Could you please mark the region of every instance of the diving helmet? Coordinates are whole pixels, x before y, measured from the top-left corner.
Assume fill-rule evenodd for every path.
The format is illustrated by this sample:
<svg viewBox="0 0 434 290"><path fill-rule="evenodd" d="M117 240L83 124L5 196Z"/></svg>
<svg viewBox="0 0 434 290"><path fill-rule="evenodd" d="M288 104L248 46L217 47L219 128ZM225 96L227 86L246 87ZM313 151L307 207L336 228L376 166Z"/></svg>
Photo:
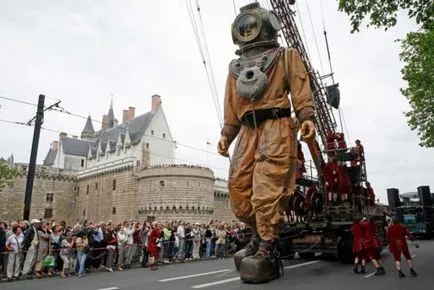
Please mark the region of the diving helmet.
<svg viewBox="0 0 434 290"><path fill-rule="evenodd" d="M258 2L256 2L244 6L240 8L240 12L235 19L232 25L232 35L233 43L237 45L242 49L253 43L262 43L265 45L273 44L278 46L277 37L278 36L277 32L280 30L281 26L279 19L275 12L262 8Z"/></svg>

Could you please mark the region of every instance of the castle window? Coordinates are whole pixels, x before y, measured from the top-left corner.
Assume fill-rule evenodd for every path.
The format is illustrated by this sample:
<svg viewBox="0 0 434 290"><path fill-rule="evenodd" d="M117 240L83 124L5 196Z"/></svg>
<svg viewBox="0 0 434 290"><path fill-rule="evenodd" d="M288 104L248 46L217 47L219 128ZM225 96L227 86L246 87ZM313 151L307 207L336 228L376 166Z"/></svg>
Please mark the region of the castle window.
<svg viewBox="0 0 434 290"><path fill-rule="evenodd" d="M98 190L98 183L95 183L95 190Z"/></svg>
<svg viewBox="0 0 434 290"><path fill-rule="evenodd" d="M45 208L44 213L44 218L47 219L52 218L53 216L53 209L51 208Z"/></svg>
<svg viewBox="0 0 434 290"><path fill-rule="evenodd" d="M146 149L149 149L149 143L146 143Z"/></svg>
<svg viewBox="0 0 434 290"><path fill-rule="evenodd" d="M81 187L77 187L77 194L75 195L79 196L80 188Z"/></svg>
<svg viewBox="0 0 434 290"><path fill-rule="evenodd" d="M112 210L112 214L115 215L116 213L116 207L113 207Z"/></svg>
<svg viewBox="0 0 434 290"><path fill-rule="evenodd" d="M165 186L165 182L164 181L160 181L160 186L164 187Z"/></svg>
<svg viewBox="0 0 434 290"><path fill-rule="evenodd" d="M89 185L87 185L86 193L88 196L89 192Z"/></svg>
<svg viewBox="0 0 434 290"><path fill-rule="evenodd" d="M81 159L81 167L84 167L84 159Z"/></svg>
<svg viewBox="0 0 434 290"><path fill-rule="evenodd" d="M116 190L116 179L113 179L113 190Z"/></svg>
<svg viewBox="0 0 434 290"><path fill-rule="evenodd" d="M85 216L86 212L86 211L87 210L83 209L82 215Z"/></svg>
<svg viewBox="0 0 434 290"><path fill-rule="evenodd" d="M151 131L151 135L154 135L154 131L152 129Z"/></svg>
<svg viewBox="0 0 434 290"><path fill-rule="evenodd" d="M165 133L163 133L162 136L164 139L166 137Z"/></svg>
<svg viewBox="0 0 434 290"><path fill-rule="evenodd" d="M46 196L46 202L52 202L54 198L54 193L47 193Z"/></svg>

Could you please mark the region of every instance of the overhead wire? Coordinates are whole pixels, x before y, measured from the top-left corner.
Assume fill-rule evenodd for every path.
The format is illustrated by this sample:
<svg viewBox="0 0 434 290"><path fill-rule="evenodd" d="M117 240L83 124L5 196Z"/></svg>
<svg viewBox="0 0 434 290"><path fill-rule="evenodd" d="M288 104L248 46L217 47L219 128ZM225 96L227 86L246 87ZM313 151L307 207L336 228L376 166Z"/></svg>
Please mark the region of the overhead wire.
<svg viewBox="0 0 434 290"><path fill-rule="evenodd" d="M321 59L321 55L319 49L318 43L315 31L309 6L309 0L306 0L306 4L309 17L312 30L312 31L314 38L316 48L318 55L319 60L322 73L322 75L324 75L324 71L323 64Z"/></svg>
<svg viewBox="0 0 434 290"><path fill-rule="evenodd" d="M306 53L309 59L311 59L311 52L310 54L309 46L307 41L306 34L304 28L303 22L301 16L301 11L298 4L298 1L296 1L295 4L296 4L296 8L298 13L297 13L300 24L301 29L303 38L304 40L304 46L306 49Z"/></svg>
<svg viewBox="0 0 434 290"><path fill-rule="evenodd" d="M221 155L215 152L206 150L201 148L186 144L180 143L176 141L171 141L167 139L153 135L148 134L144 134L144 136L166 142L174 143L178 146L179 146L195 150L204 152L221 157ZM68 111L63 108L51 108L50 111L54 111L62 113L87 120L90 117L86 117L78 114L72 113ZM33 106L35 104L20 101L15 99L10 99L12 100L21 102L19 103L24 103L28 105L32 105ZM102 123L101 121L90 118L92 122L97 122ZM62 131L50 130L57 133L63 133ZM76 136L76 134L71 134L71 136ZM16 123L18 122L9 121L12 123Z"/></svg>
<svg viewBox="0 0 434 290"><path fill-rule="evenodd" d="M211 76L212 83L214 90L214 96L219 119L221 127L223 127L222 114L219 101L218 92L215 79L214 72L210 55L208 47L208 45L203 23L201 11L199 4L199 0L196 0L196 7L199 18L199 22L200 26L199 27L203 38L205 54L207 58L207 63L209 63L210 76Z"/></svg>
<svg viewBox="0 0 434 290"><path fill-rule="evenodd" d="M228 168L224 168L213 166L209 166L199 162L195 162L190 160L176 158L172 156L161 154L149 152L147 152L151 155L162 157L176 161L193 164L194 165L198 165L206 167L213 169L221 170L226 172ZM28 125L27 123L23 122L6 120L4 119L0 119L0 122L8 123L18 125L29 127L34 127L34 125ZM58 133L56 134L64 133L68 136L75 137L76 135L62 131L52 129L44 127L41 127L41 129L49 132ZM137 152L143 152L139 149L133 148L128 149ZM209 152L205 150L201 150L207 153L212 153L214 152ZM217 156L221 157L220 155Z"/></svg>
<svg viewBox="0 0 434 290"><path fill-rule="evenodd" d="M218 99L217 91L215 83L214 75L212 71L212 66L207 45L205 34L203 27L203 23L199 15L199 20L202 24L201 29L201 33L199 33L198 27L192 6L189 0L185 0L185 1L190 19L191 24L195 35L197 43L201 56L204 67L207 75L208 83L210 87L213 100L219 122L221 129L223 126L223 121ZM197 10L200 15L200 8L197 0ZM201 34L203 39L201 41ZM210 66L208 69L208 62Z"/></svg>

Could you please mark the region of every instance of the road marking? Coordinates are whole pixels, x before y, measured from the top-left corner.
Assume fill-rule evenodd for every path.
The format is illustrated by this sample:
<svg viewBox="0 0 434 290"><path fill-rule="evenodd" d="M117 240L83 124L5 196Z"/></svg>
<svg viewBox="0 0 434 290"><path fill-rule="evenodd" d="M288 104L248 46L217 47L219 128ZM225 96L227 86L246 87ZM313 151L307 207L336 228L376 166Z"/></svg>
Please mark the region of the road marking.
<svg viewBox="0 0 434 290"><path fill-rule="evenodd" d="M369 274L364 276L366 278L373 277L371 276L375 275L376 272L373 272ZM416 254L414 254L410 256L413 258L416 257Z"/></svg>
<svg viewBox="0 0 434 290"><path fill-rule="evenodd" d="M226 283L234 281L240 280L240 277L233 277L235 278L231 278L223 280L207 283L193 286L191 287L196 289L208 287L212 286Z"/></svg>
<svg viewBox="0 0 434 290"><path fill-rule="evenodd" d="M316 260L312 261L299 264L288 266L284 267L284 269L290 269L306 266L312 264L314 264L320 262L320 260Z"/></svg>
<svg viewBox="0 0 434 290"><path fill-rule="evenodd" d="M376 272L373 272L369 274L364 276L366 278L373 277L371 276L375 275Z"/></svg>
<svg viewBox="0 0 434 290"><path fill-rule="evenodd" d="M160 280L157 281L161 282L166 282L185 279L191 278L208 275L225 272L230 271L232 270L228 269L222 269L224 270L210 271L212 272L201 273L189 275L177 277L164 279Z"/></svg>
<svg viewBox="0 0 434 290"><path fill-rule="evenodd" d="M240 277L233 277L235 278L231 278L217 281L201 284L192 286L192 288L197 289L213 286L231 282L235 281L240 280ZM304 263L284 267L284 269L291 269L305 266L313 264L320 262L320 260L314 260L316 261L312 261Z"/></svg>
<svg viewBox="0 0 434 290"><path fill-rule="evenodd" d="M107 287L109 288L105 288L97 289L98 290L117 290L121 288L115 287Z"/></svg>

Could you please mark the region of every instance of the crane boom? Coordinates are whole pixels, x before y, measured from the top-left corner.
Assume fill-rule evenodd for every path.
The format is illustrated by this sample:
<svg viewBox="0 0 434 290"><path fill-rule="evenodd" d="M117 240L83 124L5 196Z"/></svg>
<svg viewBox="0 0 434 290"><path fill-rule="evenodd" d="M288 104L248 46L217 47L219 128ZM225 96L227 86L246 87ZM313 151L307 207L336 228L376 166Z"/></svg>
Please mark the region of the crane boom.
<svg viewBox="0 0 434 290"><path fill-rule="evenodd" d="M331 108L326 100L326 91L318 72L315 72L308 57L294 18L295 13L290 7L290 1L286 0L270 0L273 9L280 18L282 25L282 30L284 38L288 46L296 49L299 53L304 63L309 74L310 84L314 100L316 112L316 122L317 130L321 138L324 148L326 148L326 137L329 132L335 133L336 127L336 122Z"/></svg>

